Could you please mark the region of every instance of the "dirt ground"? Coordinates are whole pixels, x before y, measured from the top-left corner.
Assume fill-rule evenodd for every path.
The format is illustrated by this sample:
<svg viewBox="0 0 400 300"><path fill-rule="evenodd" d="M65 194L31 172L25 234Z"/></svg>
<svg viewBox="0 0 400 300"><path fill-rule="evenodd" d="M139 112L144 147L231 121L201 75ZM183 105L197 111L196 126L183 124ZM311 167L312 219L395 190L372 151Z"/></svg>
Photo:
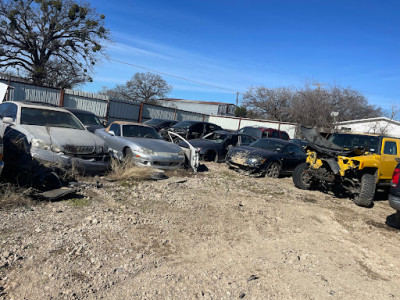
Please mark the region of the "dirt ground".
<svg viewBox="0 0 400 300"><path fill-rule="evenodd" d="M394 212L385 201L377 201L371 210L355 206L349 199L340 199L318 191L303 191L294 187L291 178L249 178L228 169L225 164L208 163L209 172L192 175L177 171L174 176L162 181L144 181L126 180L114 182L102 181L103 187L86 187L79 193L85 196L56 202L35 202L30 206L0 210L0 298L11 299L400 299L400 262L399 257L400 231L386 224L391 222Z"/></svg>

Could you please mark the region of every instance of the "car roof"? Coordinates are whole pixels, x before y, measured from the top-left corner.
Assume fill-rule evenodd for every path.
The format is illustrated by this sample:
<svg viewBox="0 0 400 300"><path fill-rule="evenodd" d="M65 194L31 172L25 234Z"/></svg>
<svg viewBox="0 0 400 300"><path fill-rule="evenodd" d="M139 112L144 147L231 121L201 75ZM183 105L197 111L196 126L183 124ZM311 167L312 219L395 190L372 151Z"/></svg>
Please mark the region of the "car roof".
<svg viewBox="0 0 400 300"><path fill-rule="evenodd" d="M66 110L66 109L55 105L50 103L40 102L38 102L25 100L23 101L6 101L2 103L12 103L17 105L21 107L24 107L45 109L57 111L66 112L71 113Z"/></svg>
<svg viewBox="0 0 400 300"><path fill-rule="evenodd" d="M136 125L150 128L154 128L153 127L143 123L139 123L126 121L115 121L111 123L110 124L105 130L108 131L111 125L115 124L124 125Z"/></svg>

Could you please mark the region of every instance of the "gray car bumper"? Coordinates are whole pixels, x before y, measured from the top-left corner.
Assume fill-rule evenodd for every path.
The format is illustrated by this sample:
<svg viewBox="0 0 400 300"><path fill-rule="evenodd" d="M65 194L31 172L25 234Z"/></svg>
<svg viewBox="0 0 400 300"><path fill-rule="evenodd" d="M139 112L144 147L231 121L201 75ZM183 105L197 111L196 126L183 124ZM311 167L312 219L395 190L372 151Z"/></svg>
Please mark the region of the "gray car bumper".
<svg viewBox="0 0 400 300"><path fill-rule="evenodd" d="M400 197L392 196L394 195L389 194L389 198L388 198L390 206L395 209L395 210L400 211Z"/></svg>
<svg viewBox="0 0 400 300"><path fill-rule="evenodd" d="M146 157L139 157L141 158L135 157L134 160L135 164L140 166L151 167L164 170L173 169L183 168L184 167L185 159L184 157L169 157L165 158L165 157L154 156L150 156Z"/></svg>
<svg viewBox="0 0 400 300"><path fill-rule="evenodd" d="M71 157L60 153L56 153L47 150L35 149L31 154L33 158L40 162L44 163L55 164L63 168L70 169L72 168L82 174L97 174L102 173L108 170L110 166L110 159L97 161L93 159L86 159L75 157Z"/></svg>

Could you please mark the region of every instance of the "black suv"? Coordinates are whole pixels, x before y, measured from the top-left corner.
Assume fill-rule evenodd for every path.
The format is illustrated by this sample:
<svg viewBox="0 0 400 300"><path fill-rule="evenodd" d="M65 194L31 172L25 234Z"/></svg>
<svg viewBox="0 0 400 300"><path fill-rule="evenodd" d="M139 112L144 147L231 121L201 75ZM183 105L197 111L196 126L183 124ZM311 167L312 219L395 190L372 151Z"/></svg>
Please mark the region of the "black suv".
<svg viewBox="0 0 400 300"><path fill-rule="evenodd" d="M209 133L219 130L223 130L221 127L215 124L207 122L193 121L183 121L174 125L170 128L168 130L176 133L188 140L201 138Z"/></svg>

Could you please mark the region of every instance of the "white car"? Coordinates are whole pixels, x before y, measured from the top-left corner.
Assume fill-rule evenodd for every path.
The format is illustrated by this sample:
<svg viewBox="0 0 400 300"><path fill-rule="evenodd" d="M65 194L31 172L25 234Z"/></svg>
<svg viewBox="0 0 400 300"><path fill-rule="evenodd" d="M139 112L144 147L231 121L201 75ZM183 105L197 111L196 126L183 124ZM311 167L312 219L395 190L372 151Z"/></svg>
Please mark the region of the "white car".
<svg viewBox="0 0 400 300"><path fill-rule="evenodd" d="M30 172L33 164L44 164L48 163L66 168L74 168L82 173L89 174L94 174L106 171L109 167L110 161L110 157L107 146L103 140L95 135L89 132L81 122L73 114L62 108L42 103L23 101L11 101L0 104L0 136L3 137L4 147L4 156L5 166L16 166L18 170Z"/></svg>

